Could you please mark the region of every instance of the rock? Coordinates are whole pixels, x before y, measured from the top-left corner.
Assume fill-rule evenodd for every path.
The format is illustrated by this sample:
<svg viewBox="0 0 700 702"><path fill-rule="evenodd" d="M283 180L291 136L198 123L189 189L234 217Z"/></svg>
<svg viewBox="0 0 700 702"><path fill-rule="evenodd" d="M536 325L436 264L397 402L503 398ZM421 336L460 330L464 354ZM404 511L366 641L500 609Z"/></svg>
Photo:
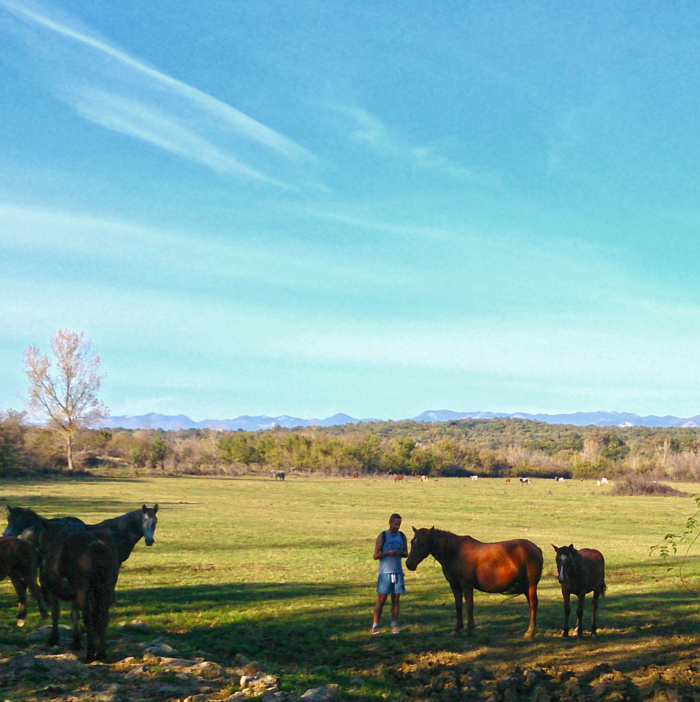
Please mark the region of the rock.
<svg viewBox="0 0 700 702"><path fill-rule="evenodd" d="M206 661L192 665L190 661L190 665L185 671L191 674L208 678L224 677L225 672L222 666L210 661Z"/></svg>
<svg viewBox="0 0 700 702"><path fill-rule="evenodd" d="M179 655L179 651L165 643L161 642L152 645L146 649L146 653L147 652L154 656L174 657Z"/></svg>
<svg viewBox="0 0 700 702"><path fill-rule="evenodd" d="M308 690L303 693L300 699L312 702L330 702L338 698L341 690L337 684L330 684L317 688L313 688Z"/></svg>
<svg viewBox="0 0 700 702"><path fill-rule="evenodd" d="M118 623L117 627L121 629L125 629L135 631L140 631L145 632L148 628L146 624L140 620L136 619L129 622L123 621Z"/></svg>
<svg viewBox="0 0 700 702"><path fill-rule="evenodd" d="M139 665L131 670L126 674L126 678L134 678L143 677L147 675L148 671L147 666Z"/></svg>

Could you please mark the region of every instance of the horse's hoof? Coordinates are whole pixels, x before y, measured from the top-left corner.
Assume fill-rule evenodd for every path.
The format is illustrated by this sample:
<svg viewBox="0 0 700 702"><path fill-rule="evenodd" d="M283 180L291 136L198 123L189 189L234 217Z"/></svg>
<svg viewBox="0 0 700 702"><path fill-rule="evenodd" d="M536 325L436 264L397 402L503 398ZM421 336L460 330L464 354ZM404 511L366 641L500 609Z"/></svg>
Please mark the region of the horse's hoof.
<svg viewBox="0 0 700 702"><path fill-rule="evenodd" d="M533 638L534 636L534 631L529 630L525 632L524 637L525 638Z"/></svg>

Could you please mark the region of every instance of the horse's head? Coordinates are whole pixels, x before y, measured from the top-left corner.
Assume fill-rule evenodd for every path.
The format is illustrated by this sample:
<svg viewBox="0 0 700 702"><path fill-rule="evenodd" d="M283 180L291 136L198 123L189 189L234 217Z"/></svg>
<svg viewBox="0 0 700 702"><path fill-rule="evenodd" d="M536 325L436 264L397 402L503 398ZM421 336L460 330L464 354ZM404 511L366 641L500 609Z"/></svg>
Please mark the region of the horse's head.
<svg viewBox="0 0 700 702"><path fill-rule="evenodd" d="M556 547L553 543L552 546L556 553L556 558L558 577L558 581L563 584L568 581L577 580L580 572L581 564L581 554L575 549L573 545Z"/></svg>
<svg viewBox="0 0 700 702"><path fill-rule="evenodd" d="M157 523L157 519L156 514L158 510L158 504L155 504L153 508L148 508L144 503L141 512L141 525L146 546L152 546L154 542L154 535Z"/></svg>
<svg viewBox="0 0 700 702"><path fill-rule="evenodd" d="M29 508L13 507L6 505L8 514L7 517L8 525L2 536L13 536L18 537L22 532L36 524L40 517L34 511Z"/></svg>
<svg viewBox="0 0 700 702"><path fill-rule="evenodd" d="M417 567L431 552L434 527L429 529L423 528L416 530L415 527L412 527L414 534L410 544L410 552L406 562L406 567L413 572Z"/></svg>

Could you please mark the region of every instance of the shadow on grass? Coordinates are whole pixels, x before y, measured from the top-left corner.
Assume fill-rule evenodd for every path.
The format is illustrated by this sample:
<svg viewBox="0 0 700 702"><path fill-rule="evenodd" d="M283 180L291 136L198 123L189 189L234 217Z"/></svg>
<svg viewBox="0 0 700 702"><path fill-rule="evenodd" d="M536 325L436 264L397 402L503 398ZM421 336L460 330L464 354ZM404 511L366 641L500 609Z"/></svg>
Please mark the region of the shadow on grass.
<svg viewBox="0 0 700 702"><path fill-rule="evenodd" d="M603 597L598 611L599 636L590 636L590 601L587 597L584 615L585 637L562 639L563 611L562 597L540 599L538 634L532 639L523 638L528 622L528 606L523 596L506 601L493 595L475 594L476 628L472 637L452 634L455 618L452 595L435 586L402 599L402 633L395 637L387 633L389 612L386 606L383 617L385 636L374 637L368 634L376 595L372 588L324 583L233 584L144 589L119 593L119 606L113 611L113 619L144 619L151 629L145 640L161 634L185 654L204 649L223 663L238 653L273 662L276 667L307 671L324 664L335 670L372 671L379 663L394 667L407 660L440 661L448 654L472 664L493 667L512 665L580 666L590 669L604 662L628 673L642 666L697 659L700 610L697 598L680 588L645 594ZM575 598L573 598L571 624L575 623Z"/></svg>

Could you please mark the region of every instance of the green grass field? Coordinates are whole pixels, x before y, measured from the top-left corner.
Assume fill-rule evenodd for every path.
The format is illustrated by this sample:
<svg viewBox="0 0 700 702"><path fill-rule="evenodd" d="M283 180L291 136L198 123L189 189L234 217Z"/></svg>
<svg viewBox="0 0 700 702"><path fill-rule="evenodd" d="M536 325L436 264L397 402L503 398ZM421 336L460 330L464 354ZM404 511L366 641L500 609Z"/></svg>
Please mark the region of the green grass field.
<svg viewBox="0 0 700 702"><path fill-rule="evenodd" d="M224 664L238 652L263 662L297 691L329 679L342 685L359 676L365 679L364 699L397 699L410 694L410 687L396 682L391 671L458 665L480 665L497 676L513 666L556 666L582 672L604 662L632 676L650 666L686 666L700 654L700 557L685 560L685 585L678 575L679 558L664 561L649 556L649 547L683 524L696 507L690 498L612 496L610 486L597 486L595 482L536 480L529 487L498 479L440 479L423 485L415 478L396 483L389 479L320 479L291 475L284 483L260 477L96 479L26 484L5 481L2 494L8 504L32 507L45 516L75 515L91 523L157 502L160 506L155 546L147 549L142 540L122 568L110 631L113 658L129 655L113 624L122 620L142 619L150 628L144 639L160 636L186 656L201 650ZM402 599L402 634L369 636L377 565L372 559L374 540L395 510L403 515L403 531L412 536L411 526L434 526L487 541L524 537L538 544L545 554L537 637L526 641L528 610L525 598L475 594L475 635L453 636L454 608L451 593L438 564L429 558L405 578L408 592ZM608 593L599 606L599 636L561 640L563 607L550 544L598 548L606 556ZM8 580L0 586L0 639L15 646L42 623L33 604L26 629L14 626L14 593ZM690 493L699 491L697 485L678 485ZM386 608L383 622L386 633L390 613ZM590 626L590 609L586 606L585 625Z"/></svg>

